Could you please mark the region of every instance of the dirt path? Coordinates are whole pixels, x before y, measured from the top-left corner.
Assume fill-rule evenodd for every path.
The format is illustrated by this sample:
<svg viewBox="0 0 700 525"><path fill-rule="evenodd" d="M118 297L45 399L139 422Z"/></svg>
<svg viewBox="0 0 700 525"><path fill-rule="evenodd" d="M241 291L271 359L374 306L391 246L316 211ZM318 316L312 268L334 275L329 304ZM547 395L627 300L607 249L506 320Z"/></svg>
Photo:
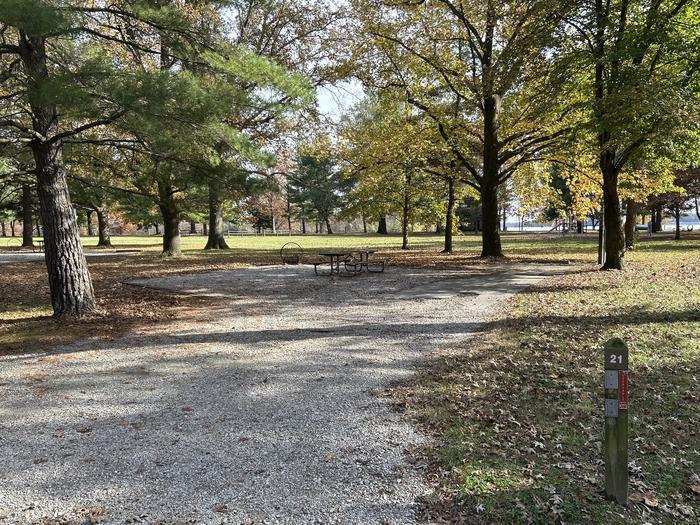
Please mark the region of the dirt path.
<svg viewBox="0 0 700 525"><path fill-rule="evenodd" d="M405 450L422 445L424 439L376 393L392 382L410 377L420 356L442 344L471 335L502 300L562 268L532 267L466 276L463 271L391 269L384 274L332 279L315 277L308 267L269 267L154 279L139 284L227 298L225 309L212 313L210 322L179 326L166 336L135 335L113 341L75 344L52 356L2 357L0 364L0 523L32 523L49 516L63 516L68 524L88 517L106 523L196 522L201 523L415 523L417 500L430 490L418 468L405 462Z"/></svg>

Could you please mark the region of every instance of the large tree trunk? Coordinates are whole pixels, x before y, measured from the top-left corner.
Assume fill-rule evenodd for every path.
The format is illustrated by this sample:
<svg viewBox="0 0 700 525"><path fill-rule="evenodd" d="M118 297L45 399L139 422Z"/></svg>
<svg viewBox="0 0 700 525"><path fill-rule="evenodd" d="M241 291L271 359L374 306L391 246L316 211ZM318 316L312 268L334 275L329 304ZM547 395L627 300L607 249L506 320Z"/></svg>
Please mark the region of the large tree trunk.
<svg viewBox="0 0 700 525"><path fill-rule="evenodd" d="M93 287L85 256L81 245L76 217L70 198L62 155L62 144L60 140L53 140L59 132L57 112L55 107L46 102L45 87L49 80L44 38L30 36L20 33L19 44L21 58L28 78L29 96L33 129L40 138L35 138L30 144L34 159L37 182L37 191L42 216L46 263L54 317L58 318L80 316L94 311L96 307Z"/></svg>
<svg viewBox="0 0 700 525"><path fill-rule="evenodd" d="M223 228L224 224L223 219L222 204L220 196L220 190L218 181L210 180L209 185L209 219L208 238L205 250L214 249L227 249L229 248L225 240Z"/></svg>
<svg viewBox="0 0 700 525"><path fill-rule="evenodd" d="M333 230L332 232L330 221L329 218L325 218L325 222L327 233L328 235L333 234Z"/></svg>
<svg viewBox="0 0 700 525"><path fill-rule="evenodd" d="M378 227L377 232L378 234L387 235L388 233L386 217L384 216L379 219Z"/></svg>
<svg viewBox="0 0 700 525"><path fill-rule="evenodd" d="M22 212L23 228L23 238L22 247L34 247L33 240L33 221L32 198L31 186L26 183L22 185L22 204L23 208Z"/></svg>
<svg viewBox="0 0 700 525"><path fill-rule="evenodd" d="M495 188L487 187L482 187L481 192L482 216L481 226L483 231L482 236L482 250L481 257L502 257L503 255L499 230L499 212L497 198L497 192Z"/></svg>
<svg viewBox="0 0 700 525"><path fill-rule="evenodd" d="M624 228L625 236L625 248L629 249L634 247L635 239L637 207L635 202L629 199L626 203L626 216Z"/></svg>
<svg viewBox="0 0 700 525"><path fill-rule="evenodd" d="M104 248L112 248L109 221L108 216L104 208L96 208L95 210L98 220L98 240L97 247Z"/></svg>
<svg viewBox="0 0 700 525"><path fill-rule="evenodd" d="M502 257L503 255L499 230L500 216L498 202L498 180L499 176L498 145L498 139L497 135L499 108L500 102L497 95L484 99L484 140L483 177L480 189L482 209L482 250L481 257Z"/></svg>
<svg viewBox="0 0 700 525"><path fill-rule="evenodd" d="M94 236L94 230L92 222L92 218L93 210L86 210L86 219L87 231L87 235L91 237Z"/></svg>
<svg viewBox="0 0 700 525"><path fill-rule="evenodd" d="M612 154L604 151L601 155L601 169L603 177L603 192L605 240L604 246L605 254L605 262L602 267L603 270L624 269L624 249L625 245L620 203L618 192L618 173L613 165Z"/></svg>
<svg viewBox="0 0 700 525"><path fill-rule="evenodd" d="M179 229L180 215L173 197L172 188L164 182L160 181L158 183L160 201L159 206L163 220L163 247L162 256L176 256L181 255L181 238Z"/></svg>
<svg viewBox="0 0 700 525"><path fill-rule="evenodd" d="M455 186L453 178L448 178L448 200L446 213L444 239L444 246L443 253L452 253L453 249L453 223L455 199Z"/></svg>

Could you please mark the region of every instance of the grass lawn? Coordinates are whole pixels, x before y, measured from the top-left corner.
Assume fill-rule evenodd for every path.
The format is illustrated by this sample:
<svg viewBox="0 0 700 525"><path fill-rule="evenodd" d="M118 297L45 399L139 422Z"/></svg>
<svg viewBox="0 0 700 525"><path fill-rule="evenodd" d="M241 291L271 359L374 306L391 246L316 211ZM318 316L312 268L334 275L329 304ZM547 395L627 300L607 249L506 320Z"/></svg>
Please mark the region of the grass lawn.
<svg viewBox="0 0 700 525"><path fill-rule="evenodd" d="M439 443L426 453L432 478L441 488L427 505L429 513L459 523L700 523L700 242L694 241L647 241L627 255L628 269L623 272L584 271L551 279L516 298L475 340L441 351L422 371L415 385L398 387L393 394ZM630 505L628 510L602 499L603 471L601 448L603 434L602 379L604 341L620 335L630 346Z"/></svg>
<svg viewBox="0 0 700 525"><path fill-rule="evenodd" d="M250 254L263 253L274 255L285 242L295 242L312 254L324 249L347 249L368 248L382 250L398 250L401 246L401 236L397 234L385 235L351 235L239 236L228 236L226 241L235 253L222 252L218 255L229 256L244 253ZM511 257L535 258L553 256L559 258L587 258L594 257L597 239L595 234L573 237L557 235L506 233L503 236L504 248ZM112 242L116 250L139 250L156 253L162 251L162 237L152 236L112 236ZM442 236L421 233L410 236L409 241L411 251L429 250L432 255L439 252L444 241ZM480 251L481 236L476 235L456 235L454 239L454 248L459 255L473 256L478 255ZM203 250L206 240L204 236L182 236L181 241L183 251L189 254L212 254ZM18 250L21 244L21 238L0 238L0 249ZM96 237L81 238L83 246L90 250L95 249Z"/></svg>

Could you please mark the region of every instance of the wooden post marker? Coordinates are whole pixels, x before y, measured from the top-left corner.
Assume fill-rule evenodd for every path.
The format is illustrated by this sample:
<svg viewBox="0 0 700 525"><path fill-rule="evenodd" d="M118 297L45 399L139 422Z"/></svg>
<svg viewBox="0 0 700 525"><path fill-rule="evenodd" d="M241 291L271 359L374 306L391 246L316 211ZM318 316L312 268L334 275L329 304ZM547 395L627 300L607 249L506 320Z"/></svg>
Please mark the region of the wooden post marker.
<svg viewBox="0 0 700 525"><path fill-rule="evenodd" d="M605 388L605 429L604 450L605 472L605 493L607 498L613 500L622 505L627 505L628 489L628 349L625 343L619 338L613 338L606 343L604 348Z"/></svg>

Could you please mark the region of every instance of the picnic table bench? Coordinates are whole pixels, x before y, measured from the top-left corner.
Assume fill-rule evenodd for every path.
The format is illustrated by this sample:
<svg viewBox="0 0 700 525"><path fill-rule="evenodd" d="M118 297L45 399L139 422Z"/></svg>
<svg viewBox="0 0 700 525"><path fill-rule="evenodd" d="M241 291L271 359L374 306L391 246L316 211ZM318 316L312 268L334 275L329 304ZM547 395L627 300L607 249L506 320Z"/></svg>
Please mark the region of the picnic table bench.
<svg viewBox="0 0 700 525"><path fill-rule="evenodd" d="M364 271L371 273L380 273L384 271L386 263L382 260L374 260L370 261L370 255L376 252L373 250L352 250L354 251L332 252L319 253L319 255L326 258L326 260L313 263L314 269L316 275L326 275L341 274L341 262L345 271L351 275L356 275ZM329 273L319 273L319 267L329 266Z"/></svg>

